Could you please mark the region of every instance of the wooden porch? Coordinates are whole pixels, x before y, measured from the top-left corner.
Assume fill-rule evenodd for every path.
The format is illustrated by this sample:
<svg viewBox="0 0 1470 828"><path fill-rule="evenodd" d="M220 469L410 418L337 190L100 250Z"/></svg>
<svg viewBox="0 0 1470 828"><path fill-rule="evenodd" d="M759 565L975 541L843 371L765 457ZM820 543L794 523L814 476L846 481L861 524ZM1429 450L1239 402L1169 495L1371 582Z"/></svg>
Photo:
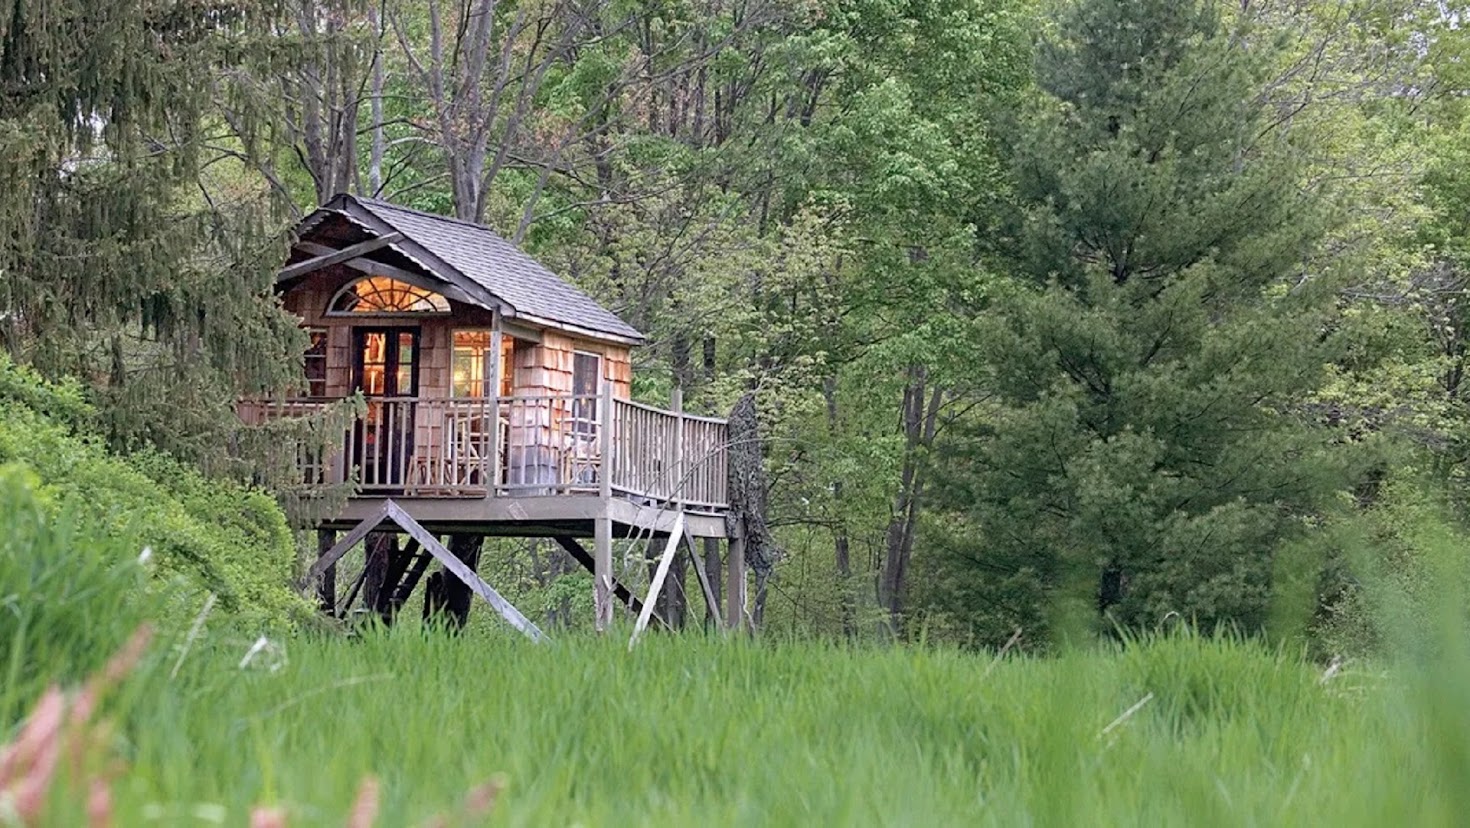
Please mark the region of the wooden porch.
<svg viewBox="0 0 1470 828"><path fill-rule="evenodd" d="M308 485L352 485L355 495L341 521L348 521L376 498L391 497L408 506L418 519L438 524L461 521L487 524L517 522L516 513L546 513L545 505L532 506L547 497L570 499L555 512L592 517L586 503L602 498L625 500L640 507L718 515L727 509L727 427L724 420L662 409L614 397L609 386L601 395L523 395L485 398L369 397L365 411L345 427L340 444L330 440L326 449L297 451L301 480ZM278 419L319 416L338 401L300 398L242 401L237 408L244 423L259 426Z"/></svg>
<svg viewBox="0 0 1470 828"><path fill-rule="evenodd" d="M283 442L282 449L294 455L304 485L349 485L353 493L343 507L318 525L322 556L307 580L325 577L330 590L335 561L347 550L337 533L356 539L391 513L424 534L451 536L552 537L595 576L598 628L609 625L615 597L634 611L642 606L613 576L612 542L620 537L663 547L666 557L681 543L693 550L697 538L728 541L726 623L738 627L743 609L745 569L742 532L728 520L728 424L723 420L664 409L616 398L609 383L599 395L524 395L485 398L369 397L362 411L319 451ZM321 416L342 400L304 399L244 400L237 407L244 423L263 427L282 419ZM399 568L391 591L410 593L422 568ZM480 591L494 592L476 576L465 581ZM590 552L577 540L593 539Z"/></svg>

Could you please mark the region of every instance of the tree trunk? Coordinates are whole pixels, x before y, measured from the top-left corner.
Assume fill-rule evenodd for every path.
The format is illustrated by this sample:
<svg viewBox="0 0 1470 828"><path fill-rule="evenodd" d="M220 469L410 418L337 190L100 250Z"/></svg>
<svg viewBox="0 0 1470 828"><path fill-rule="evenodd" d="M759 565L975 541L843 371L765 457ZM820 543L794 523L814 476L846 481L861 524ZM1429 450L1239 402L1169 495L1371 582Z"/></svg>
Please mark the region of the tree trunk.
<svg viewBox="0 0 1470 828"><path fill-rule="evenodd" d="M391 532L374 531L368 534L364 540L365 558L362 592L363 606L375 610L379 607L385 591L391 591L392 587L386 583L390 561L398 554L399 545L398 534Z"/></svg>
<svg viewBox="0 0 1470 828"><path fill-rule="evenodd" d="M887 612L891 629L896 635L901 629L907 573L915 538L925 480L921 464L923 452L932 445L937 425L939 409L942 402L942 391L939 387L930 388L926 368L920 364L907 368L902 411L902 424L905 440L903 451L899 489L895 497L886 534L885 555L879 581L878 595L879 603Z"/></svg>
<svg viewBox="0 0 1470 828"><path fill-rule="evenodd" d="M336 604L336 563L326 568L317 589L318 599L320 608L324 613L331 615L335 614ZM333 530L322 529L317 531L318 549L318 557L325 555L335 545L337 538L337 533Z"/></svg>
<svg viewBox="0 0 1470 828"><path fill-rule="evenodd" d="M834 479L832 485L834 559L839 581L840 615L843 635L849 639L856 635L856 614L852 580L850 537L845 520L845 488L843 479ZM835 440L839 436L840 422L837 401L837 377L828 375L823 382L823 393L825 401L829 438Z"/></svg>
<svg viewBox="0 0 1470 828"><path fill-rule="evenodd" d="M371 69L370 109L371 125L371 136L368 196L377 197L381 192L384 184L382 170L386 149L386 144L383 123L383 96L385 79L384 74L382 42L383 38L382 21L378 18L377 7L370 3L366 6L370 22L378 38L375 48Z"/></svg>
<svg viewBox="0 0 1470 828"><path fill-rule="evenodd" d="M473 594L470 588L456 577L446 572L441 575L442 594L443 598L442 617L452 629L461 629L466 625L469 616ZM448 546L449 551L462 561L473 571L477 570L484 540L483 536L470 534L455 534L450 536Z"/></svg>

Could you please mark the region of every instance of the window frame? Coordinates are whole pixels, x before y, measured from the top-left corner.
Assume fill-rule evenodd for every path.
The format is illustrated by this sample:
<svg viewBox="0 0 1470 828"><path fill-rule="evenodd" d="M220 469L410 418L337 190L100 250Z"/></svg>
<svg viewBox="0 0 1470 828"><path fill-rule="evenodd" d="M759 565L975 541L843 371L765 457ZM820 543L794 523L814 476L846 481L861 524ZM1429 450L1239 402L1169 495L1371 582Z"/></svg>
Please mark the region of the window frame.
<svg viewBox="0 0 1470 828"><path fill-rule="evenodd" d="M309 399L327 399L329 375L330 329L325 326L306 326L304 329L308 337L308 347L303 354L303 377L305 382L306 394ZM314 362L320 364L321 375L319 380L312 376L311 366ZM320 353L315 353L316 347L312 339L320 334ZM320 382L320 393L316 393L314 386L316 382Z"/></svg>
<svg viewBox="0 0 1470 828"><path fill-rule="evenodd" d="M572 397L572 425L574 432L584 435L595 433L601 419L601 407L599 403L605 381L605 355L599 352L575 349L573 362L571 391ZM578 394L576 387L577 379L577 361L578 357L590 357L595 360L594 387L590 394ZM590 416L586 416L586 409L582 406L590 406ZM594 399L588 400L588 395Z"/></svg>
<svg viewBox="0 0 1470 828"><path fill-rule="evenodd" d="M500 397L504 378L501 374L501 349L497 349L497 339L494 326L460 326L450 328L449 343L450 359L449 396L455 399L494 399ZM483 393L486 383L494 382L491 394L463 395L458 392L454 375L457 349L455 338L460 332L489 333L489 341L483 348L478 350L477 356L483 363L487 354L494 353L495 367L493 374L482 364L480 381ZM499 339L505 338L503 333Z"/></svg>
<svg viewBox="0 0 1470 828"><path fill-rule="evenodd" d="M394 317L407 317L416 318L434 316L449 316L452 311L448 298L439 292L400 278L378 274L365 274L347 282L333 294L326 307L324 316L336 318L363 319ZM442 304L442 308L436 308L429 310L379 310L363 311L338 309L338 305L351 290L358 285L373 279L385 279L423 293L432 304Z"/></svg>

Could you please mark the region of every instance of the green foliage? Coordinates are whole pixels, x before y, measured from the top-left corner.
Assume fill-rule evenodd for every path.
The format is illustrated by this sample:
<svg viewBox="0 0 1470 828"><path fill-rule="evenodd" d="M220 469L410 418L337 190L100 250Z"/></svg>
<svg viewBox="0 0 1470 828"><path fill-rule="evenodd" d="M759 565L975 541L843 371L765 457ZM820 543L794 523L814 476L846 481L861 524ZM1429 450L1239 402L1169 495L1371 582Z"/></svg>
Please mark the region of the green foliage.
<svg viewBox="0 0 1470 828"><path fill-rule="evenodd" d="M277 381L290 370L294 326L270 298L271 275L282 254L277 207L258 198L224 199L218 207L199 193L213 74L239 60L247 35L261 23L263 6L246 2L220 9L176 4L165 8L132 0L101 5L73 0L6 3L0 60L0 223L7 229L0 241L0 349L54 378L80 377L98 392L98 423L113 446L157 445L195 458L219 458L228 400L236 390ZM207 430L217 439L198 439Z"/></svg>
<svg viewBox="0 0 1470 828"><path fill-rule="evenodd" d="M244 624L285 629L307 607L288 588L295 569L295 545L281 512L269 495L226 482L206 480L199 472L152 451L123 456L111 454L97 436L70 430L28 406L27 401L66 400L75 389L45 385L0 357L0 375L6 388L25 388L22 394L0 396L0 462L25 471L35 481L34 498L50 508L50 518L64 522L67 542L95 550L109 561L136 560L145 548L150 549L157 578L176 586L151 594L165 617L177 622L195 613L205 591L217 594L221 608ZM31 554L43 556L57 552L50 545Z"/></svg>
<svg viewBox="0 0 1470 828"><path fill-rule="evenodd" d="M381 779L382 824L417 824L492 777L504 785L488 824L562 823L605 824L834 824L907 821L923 824L1346 824L1451 824L1465 800L1462 753L1452 742L1463 734L1463 685L1349 671L1323 682L1319 670L1253 642L1184 633L1143 638L1122 651L1073 651L1053 659L1003 658L938 649L862 649L809 643L647 636L631 654L619 638L564 637L547 647L506 636L443 636L404 629L356 640L284 641L289 657L275 669L238 667L249 641L202 640L175 677L147 662L114 707L128 746L129 771L115 792L118 823L192 819L205 812L235 822L257 804L281 807L293 821L340 823L364 775Z"/></svg>
<svg viewBox="0 0 1470 828"><path fill-rule="evenodd" d="M1452 505L1423 479L1408 478L1389 480L1372 505L1332 533L1338 547L1320 587L1323 594L1312 641L1318 653L1351 658L1384 658L1420 664L1445 654L1440 649L1470 628L1470 617L1464 610L1463 596L1470 594L1470 540L1463 525L1453 517Z"/></svg>
<svg viewBox="0 0 1470 828"><path fill-rule="evenodd" d="M1270 115L1258 100L1270 41L1229 26L1212 3L1122 3L1088 0L1070 5L1037 65L1044 94L1021 121L1012 153L1020 209L1014 232L996 251L1018 274L1014 285L993 294L974 327L977 412L944 445L944 502L958 523L948 550L980 564L969 567L974 579L1032 580L1051 593L1050 632L1065 638L1099 626L1149 627L1174 612L1209 629L1223 623L1259 631L1269 616L1274 551L1310 529L1354 477L1353 447L1299 405L1303 393L1319 385L1336 346L1331 337L1303 333L1326 328L1334 307L1326 280L1299 276L1329 213L1322 201L1304 196L1286 138L1272 135Z"/></svg>
<svg viewBox="0 0 1470 828"><path fill-rule="evenodd" d="M79 532L79 520L69 507L56 505L46 494L35 474L21 465L0 463L0 586L0 723L12 723L48 682L75 682L100 667L107 655L116 649L151 610L139 595L148 593L144 566L138 562L136 549Z"/></svg>

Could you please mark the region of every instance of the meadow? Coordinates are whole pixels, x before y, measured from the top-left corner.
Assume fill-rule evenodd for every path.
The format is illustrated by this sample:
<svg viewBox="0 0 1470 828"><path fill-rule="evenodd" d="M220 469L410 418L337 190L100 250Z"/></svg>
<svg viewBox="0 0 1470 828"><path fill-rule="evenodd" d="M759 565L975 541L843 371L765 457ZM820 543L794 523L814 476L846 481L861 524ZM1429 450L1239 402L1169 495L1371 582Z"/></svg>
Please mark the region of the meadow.
<svg viewBox="0 0 1470 828"><path fill-rule="evenodd" d="M461 636L425 628L408 616L395 629L320 629L311 607L285 588L291 561L280 518L245 520L238 491L194 482L187 492L170 488L22 409L1 407L0 454L23 462L0 466L0 825L452 826L457 825L1451 825L1470 811L1470 653L1461 634L1414 640L1411 630L1463 630L1458 535L1423 545L1444 550L1444 574L1429 579L1445 599L1411 604L1443 612L1388 612L1406 634L1377 660L1351 661L1329 672L1296 647L1197 632L1178 624L1141 638L1055 647L1047 656L976 652L929 645L849 645L814 639L648 634L629 652L626 627L602 637L553 629L550 644L534 645L493 622L482 605ZM154 632L134 661L109 672L109 658L144 627Z"/></svg>
<svg viewBox="0 0 1470 828"><path fill-rule="evenodd" d="M111 699L112 750L122 762L113 790L115 824L243 824L254 808L269 808L292 825L345 825L364 777L378 780L378 825L700 825L1456 824L1470 803L1470 723L1463 671L1435 668L1401 674L1343 670L1324 680L1321 668L1257 644L1178 631L1120 648L1085 648L1047 658L989 656L926 648L856 648L815 643L653 636L629 653L624 639L573 638L539 646L505 636L452 636L408 626L349 639L294 638L259 651L250 640L213 639L184 652L159 640ZM56 781L44 824L82 824L84 805L69 782ZM488 783L495 795L488 816L468 815L459 805Z"/></svg>

